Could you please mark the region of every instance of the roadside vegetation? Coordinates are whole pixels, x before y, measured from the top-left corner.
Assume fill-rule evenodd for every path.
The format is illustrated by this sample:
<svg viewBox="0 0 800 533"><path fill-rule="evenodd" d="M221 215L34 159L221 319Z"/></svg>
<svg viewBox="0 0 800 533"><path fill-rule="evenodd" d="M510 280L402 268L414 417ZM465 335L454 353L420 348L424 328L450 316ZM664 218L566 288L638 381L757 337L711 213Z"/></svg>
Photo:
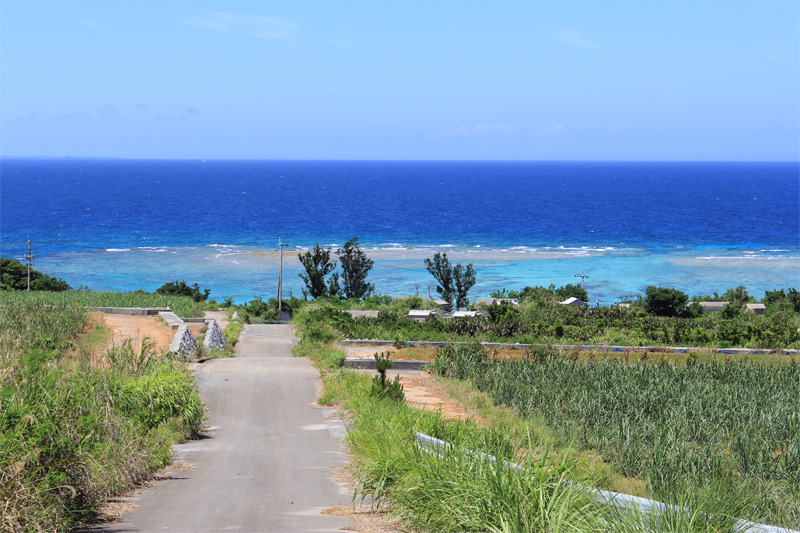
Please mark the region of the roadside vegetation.
<svg viewBox="0 0 800 533"><path fill-rule="evenodd" d="M467 395L482 398L481 420L446 420L438 413L413 409L405 403L378 393L379 376L342 369L343 354L332 346L337 336L335 322L321 319L328 311L318 302L302 308L293 319L302 336L294 354L313 358L323 376L324 388L319 402L344 408L350 421L348 435L356 471L355 502L364 497L402 520L413 531L728 531L736 518L773 520L777 525L798 526L796 485L791 460L768 468L763 453L777 456L771 446L788 453L798 437L769 417L797 417L797 408L787 399L797 394L797 368L786 368L787 375L770 382L768 374L737 366L712 377L722 382L715 388L696 366L644 369L615 364L591 377L597 366L561 358L543 349L523 364L542 366L539 373L515 381L516 363L493 366L479 346L440 349L433 367L444 376L444 386L464 392L470 378L503 385L503 396L488 387ZM673 511L651 521L635 512L628 513L599 505L586 491L576 489L575 485L632 492L694 510L686 513ZM695 429L698 424L713 424L703 438L726 438L719 447L760 448L743 454L747 461L759 456L761 467L745 472L736 470L735 452L721 460L712 456L704 463L700 454L712 447L698 438L686 440L686 426ZM779 405L761 419L753 412L764 403L751 393L747 402L726 415L727 403L718 398L704 399L709 393L719 396L744 383L758 389L761 379L772 385L767 396ZM414 434L420 431L453 445L437 454L423 451L415 444ZM711 413L694 419L680 413L718 400ZM652 430L662 423L678 426L631 440L640 427ZM627 467L619 463L620 447L603 449L618 441L630 452ZM652 479L647 467L659 461L664 471ZM668 452L656 460L651 444L654 440ZM634 391L648 390L647 379L661 385L648 396ZM661 404L655 393L674 388ZM748 428L767 432L771 435L747 435ZM500 460L491 461L468 450L489 454ZM657 413L665 408L671 420L660 420ZM600 429L611 419L616 424L603 434ZM544 387L558 399L535 392ZM703 477L710 465L718 475ZM523 465L524 469L508 467L502 461ZM519 398L524 408L517 406L509 398ZM560 374L549 383L551 373L557 370Z"/></svg>
<svg viewBox="0 0 800 533"><path fill-rule="evenodd" d="M342 338L408 341L461 341L504 342L530 344L570 344L604 346L666 346L724 348L736 347L771 350L800 348L800 313L794 299L797 291L768 291L764 300L766 312L763 316L747 313L733 301L723 312L704 312L686 297L677 316L667 316L674 305L655 305L648 297L641 297L626 307L618 306L586 308L559 304L559 289L536 287L518 293L498 292L499 297L518 298L519 306L506 302L485 307L471 306L485 311L486 317L448 318L434 317L422 323L409 319L407 315L410 309L437 309L434 302L415 296L404 298L371 297L363 301L322 299L319 310L331 324L336 335ZM353 318L337 311L344 309L374 309L381 312L378 318Z"/></svg>
<svg viewBox="0 0 800 533"><path fill-rule="evenodd" d="M171 462L171 445L190 436L200 428L204 411L190 371L167 356L155 353L148 342L132 347L130 342L106 351L99 359L90 355L91 349L85 346L81 334L89 329L86 306L99 303L82 299L88 293L70 292L55 295L0 292L0 405L0 530L12 532L33 531L65 532L72 526L92 520L104 499L132 487L134 483L146 479L153 470ZM135 300L104 302L98 305L143 305L138 295Z"/></svg>

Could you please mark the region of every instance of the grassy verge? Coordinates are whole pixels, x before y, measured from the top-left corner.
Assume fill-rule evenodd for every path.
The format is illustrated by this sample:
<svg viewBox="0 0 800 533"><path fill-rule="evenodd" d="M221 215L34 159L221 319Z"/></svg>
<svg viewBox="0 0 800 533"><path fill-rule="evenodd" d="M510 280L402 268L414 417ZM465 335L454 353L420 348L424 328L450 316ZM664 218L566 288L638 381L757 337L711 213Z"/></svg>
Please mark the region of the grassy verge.
<svg viewBox="0 0 800 533"><path fill-rule="evenodd" d="M3 357L0 363L0 531L65 531L77 524L91 520L98 506L109 496L125 490L171 460L170 445L191 435L202 424L203 408L190 371L166 357L158 357L146 342L136 351L129 343L107 352L97 366L90 364L82 357L70 357L73 337L86 325L86 313L81 305L60 303L42 307L32 303L18 301L0 308L0 341Z"/></svg>
<svg viewBox="0 0 800 533"><path fill-rule="evenodd" d="M482 426L472 421L445 420L436 413L416 410L401 402L374 397L371 392L371 375L341 369L342 354L329 345L331 332L325 324L307 320L302 326L303 336L295 354L312 357L320 371L325 384L320 403L341 405L350 419L348 441L355 460L357 484L354 497L367 497L374 505L386 507L412 529L423 531L725 531L732 520L709 524L706 515L699 513L671 513L649 523L641 516L612 511L596 503L586 492L574 489L573 483L596 487L609 474L571 451L558 436L537 421L520 418L510 411L484 405L495 410ZM672 502L714 512L715 516L737 516L739 509L707 492L700 496L680 492L671 498ZM414 443L415 432L422 432L454 444L451 452L439 455L422 452ZM482 452L524 465L525 469L506 468L501 461L488 462L466 449Z"/></svg>

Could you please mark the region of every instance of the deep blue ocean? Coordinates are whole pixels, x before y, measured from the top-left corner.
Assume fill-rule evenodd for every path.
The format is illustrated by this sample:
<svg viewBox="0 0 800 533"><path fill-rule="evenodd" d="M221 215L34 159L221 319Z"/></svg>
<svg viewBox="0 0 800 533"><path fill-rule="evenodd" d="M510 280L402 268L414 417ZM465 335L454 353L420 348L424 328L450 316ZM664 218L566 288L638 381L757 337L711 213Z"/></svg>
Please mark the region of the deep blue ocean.
<svg viewBox="0 0 800 533"><path fill-rule="evenodd" d="M479 278L471 297L483 296L496 289L580 282L574 275L585 271L590 298L606 305L653 284L674 286L691 294L706 294L743 284L757 297L772 288L800 287L800 165L795 163L509 162L190 161L95 159L0 159L0 255L21 259L31 235L36 268L64 279L74 287L85 286L97 290L153 290L165 282L181 278L211 289L213 298L233 297L242 303L256 295L273 296L277 286L278 238L289 244L284 261L284 288L300 296L299 262L293 254L317 244L336 247L355 235L376 264L371 276L379 292L392 295L429 292L433 281L424 269L423 259L440 250L459 262L474 263Z"/></svg>

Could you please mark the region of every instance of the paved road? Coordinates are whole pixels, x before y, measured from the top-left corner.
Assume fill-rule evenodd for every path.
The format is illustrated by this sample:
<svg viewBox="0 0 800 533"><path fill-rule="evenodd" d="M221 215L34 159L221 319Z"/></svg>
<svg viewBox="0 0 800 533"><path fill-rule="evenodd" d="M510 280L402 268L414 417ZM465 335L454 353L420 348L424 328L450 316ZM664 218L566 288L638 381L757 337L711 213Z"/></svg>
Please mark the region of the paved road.
<svg viewBox="0 0 800 533"><path fill-rule="evenodd" d="M337 531L353 523L348 519L320 514L322 510L337 505L348 505L352 498L333 478L335 468L346 463L340 440L345 430L341 420L326 420L332 411L315 407L319 385L318 373L308 361L292 357L290 353L294 342L290 327L285 325L248 325L242 334L236 358L209 360L196 368L199 386L209 413L209 437L178 446L177 461L195 464L193 468L173 471L171 479L157 482L135 501L136 509L123 515L123 522L104 525L91 531L128 532L208 532L227 531L262 532Z"/></svg>

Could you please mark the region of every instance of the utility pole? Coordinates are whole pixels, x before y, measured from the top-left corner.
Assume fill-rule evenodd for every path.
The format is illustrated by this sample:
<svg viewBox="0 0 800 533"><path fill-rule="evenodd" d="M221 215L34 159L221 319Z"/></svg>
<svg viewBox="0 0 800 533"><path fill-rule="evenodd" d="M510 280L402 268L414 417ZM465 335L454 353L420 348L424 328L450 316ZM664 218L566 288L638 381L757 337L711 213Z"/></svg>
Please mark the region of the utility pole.
<svg viewBox="0 0 800 533"><path fill-rule="evenodd" d="M287 244L281 242L281 238L279 236L280 261L279 275L278 284L278 304L279 320L282 307L282 275L283 253L283 247L287 246Z"/></svg>
<svg viewBox="0 0 800 533"><path fill-rule="evenodd" d="M586 290L585 289L584 282L585 278L588 278L589 276L584 274L582 270L582 272L583 273L574 275L574 277L580 277L581 279L581 283L582 289Z"/></svg>
<svg viewBox="0 0 800 533"><path fill-rule="evenodd" d="M31 241L29 237L27 242L28 246L28 252L23 256L27 261L27 292L30 292L31 264L31 262L34 258L34 256L31 252Z"/></svg>

